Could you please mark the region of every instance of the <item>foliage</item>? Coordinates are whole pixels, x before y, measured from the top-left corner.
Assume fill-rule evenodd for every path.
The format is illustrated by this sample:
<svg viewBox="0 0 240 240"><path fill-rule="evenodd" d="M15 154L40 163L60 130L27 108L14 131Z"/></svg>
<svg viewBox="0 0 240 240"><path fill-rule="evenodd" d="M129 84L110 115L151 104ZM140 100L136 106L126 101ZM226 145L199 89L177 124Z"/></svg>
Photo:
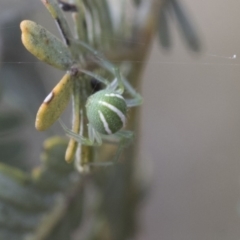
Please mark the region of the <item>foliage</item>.
<svg viewBox="0 0 240 240"><path fill-rule="evenodd" d="M11 168L3 164L0 165L0 175L1 223L0 239L70 239L70 234L73 228L77 226L81 218L82 207L83 205L82 200L83 196L82 191L82 184L80 180L80 176L73 172L73 164L67 164L64 160L64 150L66 147L66 142L60 138L55 137L44 142L44 152L42 156L42 166L33 170L30 175L17 169ZM61 232L61 238L58 236Z"/></svg>

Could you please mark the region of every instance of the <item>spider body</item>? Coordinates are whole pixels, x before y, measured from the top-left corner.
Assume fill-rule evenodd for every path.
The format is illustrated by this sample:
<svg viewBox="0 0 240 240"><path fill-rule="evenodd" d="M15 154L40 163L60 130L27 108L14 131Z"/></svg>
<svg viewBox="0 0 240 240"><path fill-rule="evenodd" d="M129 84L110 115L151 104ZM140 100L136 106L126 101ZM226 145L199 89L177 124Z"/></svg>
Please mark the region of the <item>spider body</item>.
<svg viewBox="0 0 240 240"><path fill-rule="evenodd" d="M113 161L109 162L84 162L81 157L76 159L76 166L79 171L82 172L88 171L90 165L109 166L118 160L125 146L129 144L133 138L133 132L128 130L123 130L126 124L128 108L134 107L140 105L142 102L142 98L133 88L125 78L125 77L120 74L118 68L111 64L106 60L101 58L94 52L92 52L100 61L103 66L113 74L115 78L111 81L87 70L80 69L78 70L101 83L105 88L90 95L86 101L85 110L88 123L87 126L88 130L86 135L83 134L84 125L80 122L80 129L79 133L76 133L64 125L62 121L59 121L68 136L82 145L89 146L99 146L105 141L109 143L118 144L119 146ZM124 98L123 95L126 91L132 98ZM85 47L87 46L82 43Z"/></svg>
<svg viewBox="0 0 240 240"><path fill-rule="evenodd" d="M102 90L90 96L88 99L86 106L87 115L89 122L94 129L101 134L110 135L115 133L122 129L125 125L126 121L127 105L122 95L114 91L110 90Z"/></svg>

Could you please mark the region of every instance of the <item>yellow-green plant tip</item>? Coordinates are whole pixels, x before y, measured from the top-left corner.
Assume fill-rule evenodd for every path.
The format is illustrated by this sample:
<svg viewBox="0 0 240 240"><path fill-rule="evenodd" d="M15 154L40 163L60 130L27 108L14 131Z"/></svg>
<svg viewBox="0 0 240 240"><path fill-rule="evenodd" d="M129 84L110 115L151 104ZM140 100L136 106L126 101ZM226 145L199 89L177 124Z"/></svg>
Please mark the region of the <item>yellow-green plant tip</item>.
<svg viewBox="0 0 240 240"><path fill-rule="evenodd" d="M74 139L70 139L68 145L67 150L66 148L65 159L67 163L71 163L74 159L78 144Z"/></svg>
<svg viewBox="0 0 240 240"><path fill-rule="evenodd" d="M35 126L37 130L42 131L46 130L47 129L59 118L61 114L67 106L68 103L72 92L73 77L68 71L55 87L45 99L38 111L36 118Z"/></svg>
<svg viewBox="0 0 240 240"><path fill-rule="evenodd" d="M62 70L66 70L73 64L71 59L71 55L68 49L61 40L56 37L44 28L32 21L25 20L21 22L20 26L22 33L21 39L23 44L27 50L40 60L49 64L57 68Z"/></svg>
<svg viewBox="0 0 240 240"><path fill-rule="evenodd" d="M67 144L67 140L59 136L53 136L55 137L51 137L45 140L43 144L43 148L45 152L49 150L50 149L54 148L56 146L61 145L65 145Z"/></svg>
<svg viewBox="0 0 240 240"><path fill-rule="evenodd" d="M35 180L37 180L41 178L42 172L43 171L42 168L38 167L38 168L33 169L32 174L32 178Z"/></svg>

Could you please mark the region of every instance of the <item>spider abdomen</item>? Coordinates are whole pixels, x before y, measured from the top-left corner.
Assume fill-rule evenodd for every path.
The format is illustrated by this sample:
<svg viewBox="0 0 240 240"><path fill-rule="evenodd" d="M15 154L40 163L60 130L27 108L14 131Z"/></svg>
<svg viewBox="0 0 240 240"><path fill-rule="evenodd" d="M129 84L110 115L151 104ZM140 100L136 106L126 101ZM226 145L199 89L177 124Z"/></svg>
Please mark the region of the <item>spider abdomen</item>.
<svg viewBox="0 0 240 240"><path fill-rule="evenodd" d="M125 124L126 120L127 106L125 101L123 97L119 93L108 90L102 90L94 94L89 97L86 106L87 116L90 123L94 129L100 133L108 135L113 134L121 129Z"/></svg>

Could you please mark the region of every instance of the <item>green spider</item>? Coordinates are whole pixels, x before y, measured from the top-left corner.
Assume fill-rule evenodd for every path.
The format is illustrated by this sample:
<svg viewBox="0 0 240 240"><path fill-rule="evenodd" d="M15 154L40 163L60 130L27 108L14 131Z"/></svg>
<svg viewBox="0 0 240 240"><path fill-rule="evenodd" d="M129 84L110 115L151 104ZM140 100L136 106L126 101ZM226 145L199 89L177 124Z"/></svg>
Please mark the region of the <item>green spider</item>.
<svg viewBox="0 0 240 240"><path fill-rule="evenodd" d="M79 44L91 53L98 59L100 65L111 72L115 77L113 81L111 82L101 76L85 70L80 69L78 70L95 79L105 85L105 89L99 91L88 97L86 104L86 113L88 121L87 128L88 126L88 137L84 137L83 135L74 133L73 131L66 127L60 119L60 123L68 136L83 145L92 146L98 146L102 144L103 140L112 143L118 142L119 146L114 161L101 163L99 162L90 163L89 165L110 165L118 160L123 149L132 139L134 135L132 131L124 130L123 129L126 124L128 108L134 107L142 104L142 98L140 94L138 94L125 78L121 75L117 66L115 66L109 61L101 56L100 54L85 43L79 41ZM122 96L125 90L132 98L130 99L126 99Z"/></svg>

